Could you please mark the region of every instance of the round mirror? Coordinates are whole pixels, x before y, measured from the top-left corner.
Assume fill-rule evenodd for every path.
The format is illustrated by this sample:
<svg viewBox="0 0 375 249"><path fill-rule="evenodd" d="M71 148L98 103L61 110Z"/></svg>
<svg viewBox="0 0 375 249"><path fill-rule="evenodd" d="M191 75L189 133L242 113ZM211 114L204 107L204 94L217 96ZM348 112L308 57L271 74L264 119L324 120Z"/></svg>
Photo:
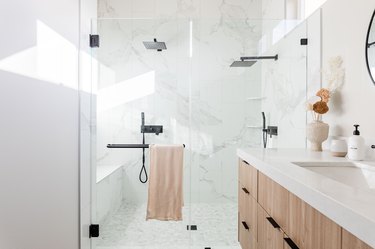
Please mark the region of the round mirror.
<svg viewBox="0 0 375 249"><path fill-rule="evenodd" d="M366 49L366 57L368 70L370 74L370 76L374 84L375 84L375 10L374 13L372 16L369 27L367 36Z"/></svg>

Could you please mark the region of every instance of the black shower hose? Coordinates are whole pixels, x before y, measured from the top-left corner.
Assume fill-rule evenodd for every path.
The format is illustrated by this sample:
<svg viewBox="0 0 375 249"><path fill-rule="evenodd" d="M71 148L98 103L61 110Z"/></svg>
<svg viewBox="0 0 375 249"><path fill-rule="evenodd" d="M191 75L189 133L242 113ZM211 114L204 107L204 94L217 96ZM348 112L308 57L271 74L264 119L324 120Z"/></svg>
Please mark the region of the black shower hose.
<svg viewBox="0 0 375 249"><path fill-rule="evenodd" d="M141 183L146 183L148 181L148 177L147 172L145 165L145 148L141 149L143 150L142 163L142 167L139 175L139 179ZM143 144L145 144L145 136L143 132ZM145 178L143 181L142 176L142 175L144 171Z"/></svg>

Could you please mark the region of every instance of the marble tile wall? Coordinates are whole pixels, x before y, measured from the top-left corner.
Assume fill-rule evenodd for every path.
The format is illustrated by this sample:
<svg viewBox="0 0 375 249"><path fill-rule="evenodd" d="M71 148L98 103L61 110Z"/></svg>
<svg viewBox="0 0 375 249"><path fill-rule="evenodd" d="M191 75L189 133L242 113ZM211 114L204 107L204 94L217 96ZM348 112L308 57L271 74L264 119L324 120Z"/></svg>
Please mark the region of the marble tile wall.
<svg viewBox="0 0 375 249"><path fill-rule="evenodd" d="M266 125L274 125L278 126L277 147L301 148L305 147L305 137L306 115L305 109L306 93L307 86L306 77L307 47L299 44L301 37L306 37L306 25L302 24L267 51L270 55L278 54L280 58L276 61L262 61L263 83L263 95L267 97L263 102L262 108L265 112L268 121Z"/></svg>
<svg viewBox="0 0 375 249"><path fill-rule="evenodd" d="M109 164L122 165L124 170L124 200L141 204L147 200L147 185L140 183L138 177L141 166L141 150L116 150L104 148L107 143L141 143L140 124L140 114L143 110L146 114L146 123L164 125L164 133L158 136L147 134L145 139L150 143L185 143L187 147L185 155L185 200L191 202L236 202L237 194L237 169L236 148L243 146L260 146L260 130L247 126L259 126L259 121L261 102L248 102L247 97L259 96L261 92L261 74L260 67L244 68L229 68L232 61L244 55L258 54L258 42L261 36L262 23L253 17L260 17L261 6L259 1L170 1L146 1L99 1L99 17L121 17L130 19L98 20L98 31L102 38L98 58L101 64L98 94L97 135L97 159L98 167ZM166 42L168 49L160 53L144 49L142 41L149 40L155 37ZM130 89L134 92L130 95L139 97L131 98L120 89ZM192 52L190 48L190 31L192 35ZM119 93L122 98L123 102L116 100ZM192 17L191 23L187 17ZM138 86L140 91L134 90Z"/></svg>
<svg viewBox="0 0 375 249"><path fill-rule="evenodd" d="M122 168L119 168L96 184L96 199L99 200L96 204L96 220L99 224L103 224L104 221L118 210L122 204L124 187L123 189L123 172Z"/></svg>
<svg viewBox="0 0 375 249"><path fill-rule="evenodd" d="M276 125L279 129L279 134L277 138L277 146L287 148L302 148L306 147L306 121L309 117L306 116L305 104L307 96L313 96L321 84L321 61L320 20L320 11L318 11L302 22L298 20L291 20L279 22L279 25L275 25L264 34L269 40L264 51L270 55L278 54L280 58L276 61L262 61L262 90L263 94L266 98L262 103L262 108L265 112L268 120L268 125ZM308 42L308 46L300 46L300 38L309 38ZM280 37L271 43L275 35ZM271 24L266 27L272 27ZM275 32L276 28L280 30Z"/></svg>
<svg viewBox="0 0 375 249"><path fill-rule="evenodd" d="M287 141L294 141L287 146L304 146L304 113L301 108L306 88L303 67L306 63L307 55L299 45L290 49L290 42L299 42L299 38L307 30L301 26L274 47L263 48L264 33L278 26L280 13L272 13L259 1L232 0L228 1L204 0L133 1L99 0L99 17L116 19L99 19L98 31L101 36L101 46L97 53L100 64L98 91L97 135L97 166L112 164L123 167L123 199L128 202L145 203L147 196L147 185L140 183L138 179L141 166L141 149L106 149L106 143L140 143L142 138L140 133L141 111L146 113L146 124L164 124L164 133L157 136L146 133L146 143L186 143L184 181L186 202L203 202L216 203L237 202L237 167L236 148L246 146L261 146L261 110L267 110L272 122L280 126L282 133L280 137L282 147L287 145ZM284 56L276 63L271 62L257 63L252 68L229 68L230 64L241 56L256 55L266 51L271 53L278 52ZM168 49L161 53L144 49L142 42L155 38L166 42ZM267 95L268 102L250 99ZM262 15L276 20L260 21ZM296 68L300 69L296 76L293 72ZM289 140L292 133L296 140Z"/></svg>

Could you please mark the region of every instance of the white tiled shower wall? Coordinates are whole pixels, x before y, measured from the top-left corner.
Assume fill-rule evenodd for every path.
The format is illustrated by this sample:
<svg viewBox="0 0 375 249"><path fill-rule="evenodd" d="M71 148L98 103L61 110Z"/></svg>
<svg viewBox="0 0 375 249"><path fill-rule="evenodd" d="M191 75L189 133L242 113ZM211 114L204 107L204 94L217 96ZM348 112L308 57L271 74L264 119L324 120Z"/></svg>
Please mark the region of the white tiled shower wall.
<svg viewBox="0 0 375 249"><path fill-rule="evenodd" d="M101 36L101 46L98 52L98 59L101 64L100 73L98 101L98 114L97 161L98 167L105 165L114 165L123 166L123 199L129 202L142 203L146 201L147 185L139 182L138 177L141 166L141 149L106 149L106 143L141 143L140 122L140 112L145 111L147 124L164 124L164 133L158 136L146 134L146 143L183 143L187 145L185 156L185 201L216 203L235 202L237 197L237 160L235 154L236 148L246 146L260 146L261 136L260 128L250 128L261 125L262 102L246 100L250 97L258 97L266 93L262 80L268 70L285 70L274 65L270 62L256 64L250 68L229 68L231 62L245 55L258 55L260 51L269 50L261 45L260 41L267 27L276 27L280 20L259 21L255 19L264 16L270 19L284 17L283 13L274 13L259 1L234 0L230 1L124 1L108 0L99 2L99 16L109 18L136 18L132 19L98 20L98 30ZM301 114L300 110L296 111L289 109L298 108L301 101L305 82L301 82L303 86L296 84L296 89L289 89L289 81L302 80L302 74L300 78L287 78L287 83L279 87L276 91L290 90L289 94L300 97L295 105L284 106L296 116ZM166 42L168 50L159 53L144 49L142 41L155 38ZM299 66L307 55L289 59ZM120 90L122 85L126 89L133 89L137 85L131 94ZM295 35L285 38L284 44L288 44L288 39L298 40ZM304 141L304 136L296 138L299 146L305 146L299 141ZM98 202L107 200L102 196L98 196ZM190 44L190 32L192 36L192 51ZM303 34L305 28L301 27L299 32ZM286 122L286 131L291 123ZM277 115L283 115L283 110Z"/></svg>

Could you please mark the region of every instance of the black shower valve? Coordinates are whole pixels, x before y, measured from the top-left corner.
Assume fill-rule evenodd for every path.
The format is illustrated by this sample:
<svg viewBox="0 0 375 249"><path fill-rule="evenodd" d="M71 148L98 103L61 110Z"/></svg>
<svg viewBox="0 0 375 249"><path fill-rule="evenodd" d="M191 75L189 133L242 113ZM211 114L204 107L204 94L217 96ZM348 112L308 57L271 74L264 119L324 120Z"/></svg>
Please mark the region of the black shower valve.
<svg viewBox="0 0 375 249"><path fill-rule="evenodd" d="M163 126L161 125L144 125L142 126L141 127L141 133L152 133L158 135L161 133L163 133Z"/></svg>
<svg viewBox="0 0 375 249"><path fill-rule="evenodd" d="M268 126L267 131L268 129L268 134L272 137L273 135L276 136L278 135L278 127L276 126Z"/></svg>

